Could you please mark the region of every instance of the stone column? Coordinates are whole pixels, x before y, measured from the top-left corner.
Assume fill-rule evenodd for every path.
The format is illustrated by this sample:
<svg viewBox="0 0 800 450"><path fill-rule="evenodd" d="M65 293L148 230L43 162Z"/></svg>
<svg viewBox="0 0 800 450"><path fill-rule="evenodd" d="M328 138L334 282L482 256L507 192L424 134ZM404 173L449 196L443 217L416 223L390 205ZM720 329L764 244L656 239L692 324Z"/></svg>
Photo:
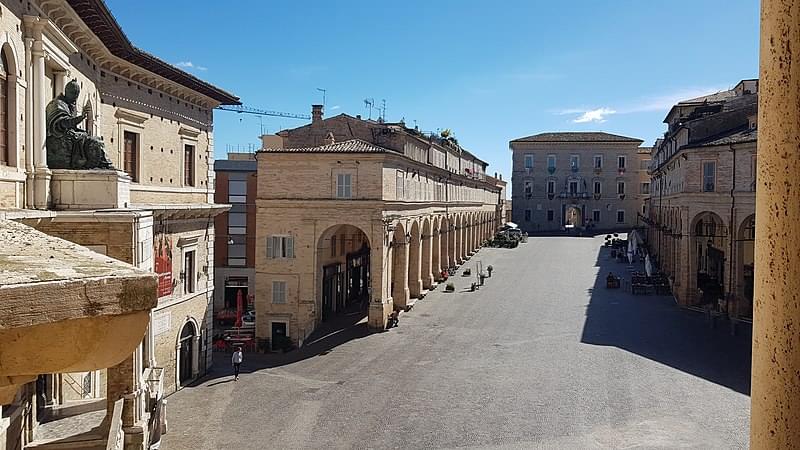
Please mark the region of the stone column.
<svg viewBox="0 0 800 450"><path fill-rule="evenodd" d="M433 228L431 240L432 240L432 249L431 253L432 261L432 270L433 280L436 282L440 281L440 276L442 269L442 241L439 228Z"/></svg>
<svg viewBox="0 0 800 450"><path fill-rule="evenodd" d="M32 67L32 78L29 82L28 89L33 89L33 147L34 161L35 193L34 204L37 209L47 209L50 201L50 187L51 173L47 167L47 157L45 144L46 136L45 110L46 104L45 89L46 85L45 70L45 54L42 39L42 28L44 24L37 21L33 26L34 38L31 49Z"/></svg>
<svg viewBox="0 0 800 450"><path fill-rule="evenodd" d="M385 329L388 316L392 311L393 307L393 302L387 287L385 284L388 278L384 277L384 270L392 270L391 266L385 263L390 253L388 248L385 244L384 237L382 231L373 234L373 247L370 253L370 285L369 289L370 301L368 315L368 327L373 330L381 330ZM383 241L385 245L380 245Z"/></svg>
<svg viewBox="0 0 800 450"><path fill-rule="evenodd" d="M761 20L758 163L756 202L755 283L752 374L750 446L754 449L796 448L800 440L800 154L800 72L792 54L800 48L800 0L762 0Z"/></svg>
<svg viewBox="0 0 800 450"><path fill-rule="evenodd" d="M430 224L427 228L428 234L423 234L421 243L422 247L422 285L424 289L431 289L434 283L433 270L433 235ZM425 230L423 227L423 233Z"/></svg>
<svg viewBox="0 0 800 450"><path fill-rule="evenodd" d="M392 249L392 269L393 273L392 280L393 284L392 293L392 298L395 306L402 308L407 307L410 295L408 279L409 259L408 242L404 241L394 241Z"/></svg>
<svg viewBox="0 0 800 450"><path fill-rule="evenodd" d="M423 284L421 267L422 259L421 245L422 245L420 232L412 232L410 236L410 240L407 246L409 255L408 264L408 280L409 296L412 298L421 298L422 284Z"/></svg>

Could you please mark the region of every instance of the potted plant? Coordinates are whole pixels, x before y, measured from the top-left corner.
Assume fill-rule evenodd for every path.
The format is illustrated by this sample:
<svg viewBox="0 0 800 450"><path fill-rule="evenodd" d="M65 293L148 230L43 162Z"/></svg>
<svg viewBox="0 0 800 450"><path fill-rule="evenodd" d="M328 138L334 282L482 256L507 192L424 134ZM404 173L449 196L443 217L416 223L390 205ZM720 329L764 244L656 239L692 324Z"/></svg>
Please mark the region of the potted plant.
<svg viewBox="0 0 800 450"><path fill-rule="evenodd" d="M448 292L454 292L455 290L455 286L453 282L448 282L446 285L445 291Z"/></svg>
<svg viewBox="0 0 800 450"><path fill-rule="evenodd" d="M487 270L489 278L490 277L492 276L493 268L493 266L492 265L488 265Z"/></svg>

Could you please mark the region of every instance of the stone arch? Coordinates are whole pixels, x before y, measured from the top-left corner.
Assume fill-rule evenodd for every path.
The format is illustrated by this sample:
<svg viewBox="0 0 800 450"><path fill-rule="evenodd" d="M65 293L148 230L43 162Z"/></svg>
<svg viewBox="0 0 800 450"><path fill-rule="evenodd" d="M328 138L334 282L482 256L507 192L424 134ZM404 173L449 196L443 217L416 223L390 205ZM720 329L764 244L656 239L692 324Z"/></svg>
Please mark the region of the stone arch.
<svg viewBox="0 0 800 450"><path fill-rule="evenodd" d="M400 308L405 308L408 304L409 299L408 274L409 257L408 253L408 239L404 225L398 222L395 226L390 244L391 250L391 277L389 285L391 294L395 307Z"/></svg>
<svg viewBox="0 0 800 450"><path fill-rule="evenodd" d="M699 212L692 220L690 230L691 237L690 242L689 278L690 298L694 293L695 303L709 305L716 308L719 299L724 298L725 290L725 260L728 249L727 240L727 228L723 219L716 213L709 211Z"/></svg>
<svg viewBox="0 0 800 450"><path fill-rule="evenodd" d="M433 257L433 243L432 222L432 218L426 216L422 221L421 237L422 253L422 263L421 267L422 273L422 285L424 289L431 289L434 281L433 272L434 272Z"/></svg>
<svg viewBox="0 0 800 450"><path fill-rule="evenodd" d="M314 270L318 275L315 291L316 311L315 323L325 320L344 311L363 310L368 306L370 291L374 281L381 282L373 279L371 271L372 246L369 234L360 226L346 222L329 226L320 234L316 241L315 265ZM289 297L289 292L284 291L284 295ZM289 282L285 289L290 290ZM275 277L274 281L283 281ZM268 293L273 287L267 287Z"/></svg>
<svg viewBox="0 0 800 450"><path fill-rule="evenodd" d="M412 220L408 225L409 231L407 235L409 243L409 272L408 276L409 294L411 298L420 298L422 293L422 235L419 222L418 220Z"/></svg>
<svg viewBox="0 0 800 450"><path fill-rule="evenodd" d="M0 101L3 105L0 109L0 148L0 165L19 167L19 150L18 133L19 123L18 90L19 66L14 42L8 38L8 33L4 33L2 44L0 44L0 58L2 56L3 74L0 78Z"/></svg>
<svg viewBox="0 0 800 450"><path fill-rule="evenodd" d="M196 379L199 374L199 365L201 330L196 320L192 317L187 317L184 323L181 327L176 337L175 379L176 390Z"/></svg>
<svg viewBox="0 0 800 450"><path fill-rule="evenodd" d="M464 242L464 219L463 214L457 214L455 221L455 256L456 264L461 265L464 260L464 254L463 250Z"/></svg>
<svg viewBox="0 0 800 450"><path fill-rule="evenodd" d="M754 275L755 263L754 254L755 232L755 214L751 214L742 220L738 228L737 240L736 276L735 299L735 303L732 313L733 317L753 318L754 280Z"/></svg>

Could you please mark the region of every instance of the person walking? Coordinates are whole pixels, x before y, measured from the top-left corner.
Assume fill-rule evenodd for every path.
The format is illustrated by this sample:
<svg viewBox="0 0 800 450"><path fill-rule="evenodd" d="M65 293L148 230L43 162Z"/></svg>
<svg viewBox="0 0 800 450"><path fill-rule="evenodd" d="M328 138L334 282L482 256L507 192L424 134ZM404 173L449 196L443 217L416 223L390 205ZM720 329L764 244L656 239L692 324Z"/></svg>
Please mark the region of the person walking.
<svg viewBox="0 0 800 450"><path fill-rule="evenodd" d="M241 347L236 347L231 359L234 370L234 381L238 381L239 377L240 367L243 360L243 356Z"/></svg>

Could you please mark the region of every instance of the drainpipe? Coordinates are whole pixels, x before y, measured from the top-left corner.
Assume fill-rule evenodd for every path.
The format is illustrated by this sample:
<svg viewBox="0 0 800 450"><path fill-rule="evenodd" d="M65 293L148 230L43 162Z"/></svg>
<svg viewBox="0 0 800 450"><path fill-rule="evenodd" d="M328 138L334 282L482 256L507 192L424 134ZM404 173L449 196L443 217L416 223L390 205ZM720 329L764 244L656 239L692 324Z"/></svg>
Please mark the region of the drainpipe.
<svg viewBox="0 0 800 450"><path fill-rule="evenodd" d="M730 298L733 291L734 249L735 225L734 221L735 211L735 200L736 178L736 155L734 146L730 143L729 148L733 159L732 170L732 185L730 191L731 204L730 209L729 236L729 243L730 251L728 259L729 263L728 266L729 278L728 291L725 296L726 302L726 310L729 318L731 317L730 306Z"/></svg>

